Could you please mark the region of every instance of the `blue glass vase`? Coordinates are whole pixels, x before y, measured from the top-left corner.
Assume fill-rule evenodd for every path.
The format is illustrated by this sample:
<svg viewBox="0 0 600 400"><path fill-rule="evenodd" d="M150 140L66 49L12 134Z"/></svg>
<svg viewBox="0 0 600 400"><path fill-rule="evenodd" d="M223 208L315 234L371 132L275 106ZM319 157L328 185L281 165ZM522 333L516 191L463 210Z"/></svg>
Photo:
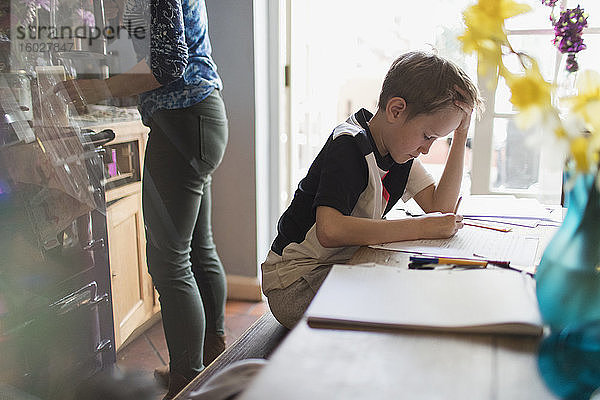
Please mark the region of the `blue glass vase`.
<svg viewBox="0 0 600 400"><path fill-rule="evenodd" d="M561 399L576 400L586 400L596 394L600 394L600 320L585 323L579 326L572 326L559 332L554 332L542 341L539 348L538 365L540 373L549 389Z"/></svg>
<svg viewBox="0 0 600 400"><path fill-rule="evenodd" d="M557 333L568 327L580 326L587 322L600 320L600 195L595 183L596 176L592 174L578 176L572 189L567 193L568 207L564 221L547 246L535 275L539 306L544 323L550 326L552 332Z"/></svg>

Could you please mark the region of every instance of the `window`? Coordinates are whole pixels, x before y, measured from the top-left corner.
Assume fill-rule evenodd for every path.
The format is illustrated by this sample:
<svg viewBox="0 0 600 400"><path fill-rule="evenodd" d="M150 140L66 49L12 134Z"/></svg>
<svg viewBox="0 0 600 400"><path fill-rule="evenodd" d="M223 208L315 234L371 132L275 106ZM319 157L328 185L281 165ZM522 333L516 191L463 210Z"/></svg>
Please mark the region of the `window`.
<svg viewBox="0 0 600 400"><path fill-rule="evenodd" d="M287 23L288 102L285 133L280 135L280 209L287 207L295 189L333 128L362 106L374 112L382 81L393 60L406 51L435 49L439 55L450 59L465 69L470 76L480 81L485 77L477 77L476 57L464 55L456 38L463 30L462 12L473 0L455 0L444 2L436 0L402 1L380 0L369 3L357 0L332 0L325 2L314 0L288 1ZM522 196L540 197L543 201L559 202L561 169L552 169L542 145L542 132L519 132L513 121L514 112L509 101L510 95L504 82L499 82L496 88L491 90L483 84L478 84L487 100L486 113L472 127L473 151L467 151L463 193L510 193ZM550 8L542 5L540 0L518 0L533 7L530 13L507 20L511 43L517 48L535 56L542 66L544 76L549 82L561 77L557 74L562 64L560 55L552 45L553 31L549 19ZM579 3L590 15L584 37L587 49L579 53L578 58L581 68L596 68L600 59L600 2L593 0L574 2L563 0L563 6L573 7ZM439 139L427 156L420 157L433 176L440 176L448 149L448 139Z"/></svg>
<svg viewBox="0 0 600 400"><path fill-rule="evenodd" d="M510 92L504 80L500 79L495 89L490 89L485 77L479 76L480 87L487 100L486 110L481 120L476 124L474 146L472 180L472 193L485 194L493 193L514 194L518 196L535 197L546 203L558 203L560 199L562 167L551 148L552 144L551 132L542 132L540 128L525 132L518 129L514 122L515 111L510 102ZM532 11L507 20L506 25L508 36L512 46L517 50L532 55L538 61L542 74L547 81L555 83L560 86L564 80L569 79L564 71L564 62L565 56L558 52L552 43L554 33L549 17L551 8L542 5L539 0L519 0L532 6ZM584 32L584 41L589 48L579 53L577 57L581 69L597 67L600 56L600 28L599 19L600 7L596 1L572 1L562 0L556 7L572 8L579 4L589 13L588 27ZM506 59L506 64L513 71L519 71L514 59Z"/></svg>
<svg viewBox="0 0 600 400"><path fill-rule="evenodd" d="M374 113L383 79L392 62L402 53L413 50L427 50L436 49L439 55L449 58L465 69L471 77L476 77L476 58L464 56L456 38L463 28L461 14L470 0L456 0L449 2L434 0L406 1L379 0L367 3L361 0L330 0L325 2L316 0L288 1L288 62L290 66L289 87L289 132L281 136L281 145L282 175L280 179L280 208L286 208L299 182L305 175L311 163L335 126L347 119L349 115L363 107ZM439 140L424 161L434 175L441 173L448 145L447 141ZM427 12L433 9L437 12Z"/></svg>

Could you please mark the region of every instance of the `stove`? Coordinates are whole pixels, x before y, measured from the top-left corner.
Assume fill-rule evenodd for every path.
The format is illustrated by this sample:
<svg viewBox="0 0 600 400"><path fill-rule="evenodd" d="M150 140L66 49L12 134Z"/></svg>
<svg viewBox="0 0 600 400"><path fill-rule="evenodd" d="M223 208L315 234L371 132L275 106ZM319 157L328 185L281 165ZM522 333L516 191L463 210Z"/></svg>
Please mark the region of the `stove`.
<svg viewBox="0 0 600 400"><path fill-rule="evenodd" d="M101 371L113 368L115 361L114 339L104 193L104 166L101 145L115 135L110 132L82 132L75 129L34 128L35 141L14 140L0 142L0 399L73 399L79 384ZM0 137L10 135L10 126L0 124Z"/></svg>

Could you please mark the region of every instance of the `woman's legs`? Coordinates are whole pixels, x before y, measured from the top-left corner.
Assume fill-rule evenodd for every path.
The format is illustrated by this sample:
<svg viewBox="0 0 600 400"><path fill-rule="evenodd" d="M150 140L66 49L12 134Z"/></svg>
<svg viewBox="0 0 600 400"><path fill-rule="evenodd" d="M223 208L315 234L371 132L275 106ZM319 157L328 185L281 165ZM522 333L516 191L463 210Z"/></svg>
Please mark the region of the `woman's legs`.
<svg viewBox="0 0 600 400"><path fill-rule="evenodd" d="M192 242L192 249L191 253L192 269L196 282L200 291L204 307L206 322L206 331L204 342L204 351L203 360L205 366L211 363L219 354L225 350L225 307L227 292L225 273L222 263L217 253L212 234L211 221L211 188L209 179L205 185L195 230Z"/></svg>
<svg viewBox="0 0 600 400"><path fill-rule="evenodd" d="M153 126L151 131L146 153L143 189L143 210L146 229L148 268L160 296L162 320L169 352L171 370L176 371L190 379L202 370L202 345L204 338L205 317L201 297L191 269L189 255L193 229L196 220L203 191L204 181L198 177L193 179L185 172L187 168L184 161L172 147L162 131Z"/></svg>
<svg viewBox="0 0 600 400"><path fill-rule="evenodd" d="M206 319L198 282L202 281L202 277L196 277L194 272L209 270L209 274L222 276L211 280L218 287L208 290L217 293L222 290L224 278L222 266L216 268L211 258L205 264L203 255L196 245L196 237L202 237L202 247L211 247L212 237L209 218L202 217L210 206L210 185L210 176L221 160L227 140L227 124L222 99L216 90L205 100L189 108L177 110L163 110L156 112L150 125L151 130L147 147L144 169L143 196L144 217L146 228L148 268L160 296L164 330L170 357L170 370L190 380L202 370L202 351ZM225 311L210 309L211 326L218 326L217 317ZM211 307L224 308L224 302L209 301ZM211 282L202 282L203 287L211 287ZM224 295L209 295L224 299ZM208 204L202 213L205 200Z"/></svg>

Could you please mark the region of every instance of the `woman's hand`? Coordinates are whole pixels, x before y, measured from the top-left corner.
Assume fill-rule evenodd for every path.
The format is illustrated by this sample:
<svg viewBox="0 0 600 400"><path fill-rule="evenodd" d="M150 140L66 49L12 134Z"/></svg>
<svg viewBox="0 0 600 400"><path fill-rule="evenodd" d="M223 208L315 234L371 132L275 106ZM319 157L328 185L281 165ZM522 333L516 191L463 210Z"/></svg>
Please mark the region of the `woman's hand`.
<svg viewBox="0 0 600 400"><path fill-rule="evenodd" d="M451 213L441 213L437 212L415 217L419 220L422 231L419 236L425 239L429 239L448 238L456 234L458 230L463 227L462 217L463 216Z"/></svg>
<svg viewBox="0 0 600 400"><path fill-rule="evenodd" d="M76 79L74 80L66 80L55 85L54 89L54 93L63 95L67 100L70 103L76 108L79 113L85 113L87 104L95 104L100 101L111 97L111 93L109 90L105 81L100 79Z"/></svg>

